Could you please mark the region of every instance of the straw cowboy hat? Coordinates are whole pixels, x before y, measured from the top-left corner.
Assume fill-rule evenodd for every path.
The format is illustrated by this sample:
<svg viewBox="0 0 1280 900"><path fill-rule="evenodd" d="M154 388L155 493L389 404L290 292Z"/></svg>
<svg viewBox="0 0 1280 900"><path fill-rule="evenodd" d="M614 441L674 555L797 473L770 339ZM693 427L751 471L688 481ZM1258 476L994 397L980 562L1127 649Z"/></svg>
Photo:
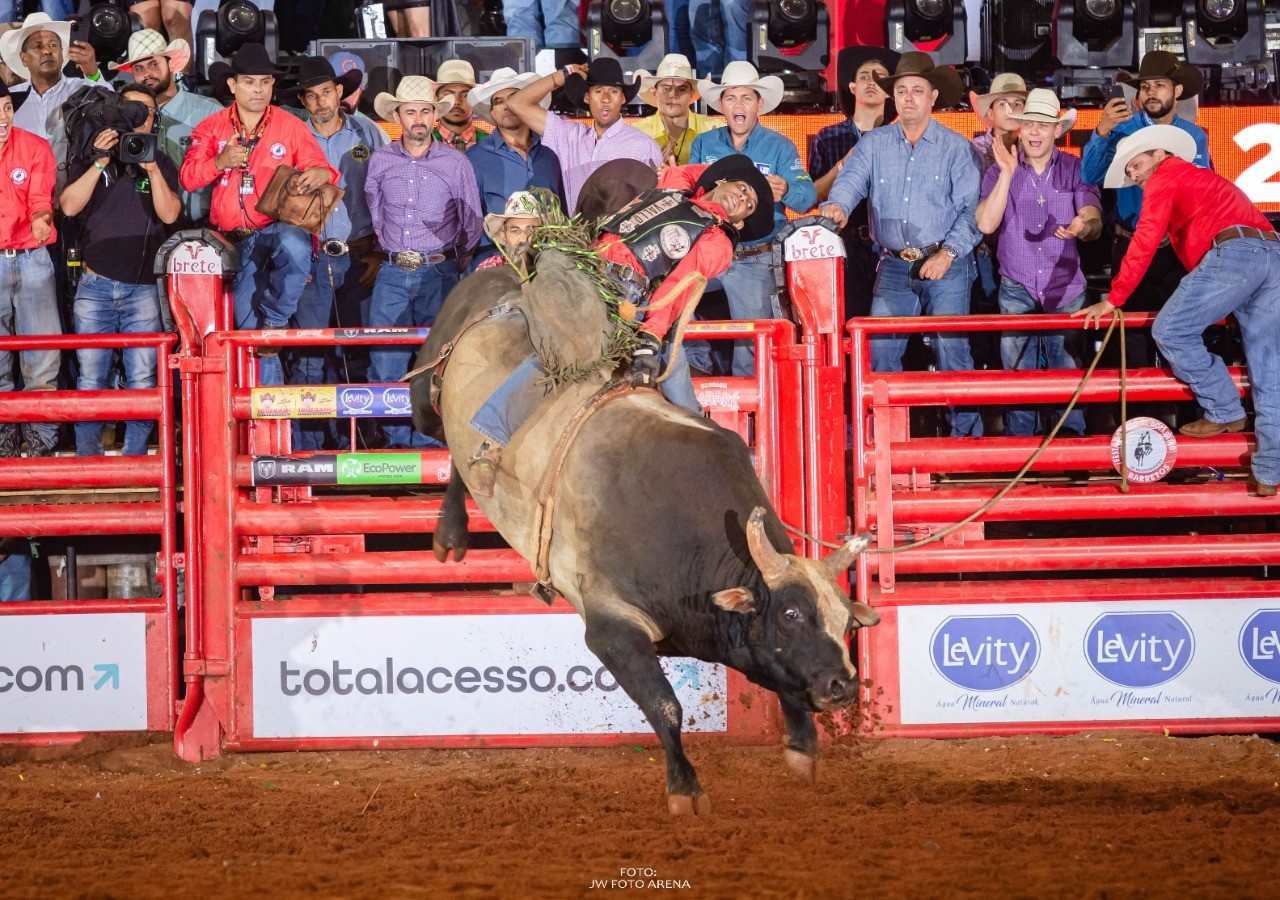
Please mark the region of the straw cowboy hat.
<svg viewBox="0 0 1280 900"><path fill-rule="evenodd" d="M1029 92L1022 114L1011 116L1015 120L1023 122L1029 121L1055 123L1058 127L1055 135L1059 137L1073 128L1077 117L1076 109L1070 109L1063 115L1059 99L1050 89L1038 88Z"/></svg>
<svg viewBox="0 0 1280 900"><path fill-rule="evenodd" d="M954 106L964 93L960 77L951 67L935 65L930 55L920 51L911 51L902 55L892 75L876 81L884 91L892 96L896 81L904 77L913 76L925 78L939 94L933 108L938 109Z"/></svg>
<svg viewBox="0 0 1280 900"><path fill-rule="evenodd" d="M131 72L134 63L153 56L165 56L169 63L171 71L179 72L187 65L191 56L191 46L183 39L179 38L169 42L157 31L150 29L143 29L130 36L126 61L118 64L113 62L108 63L108 68L114 71Z"/></svg>
<svg viewBox="0 0 1280 900"><path fill-rule="evenodd" d="M1181 62L1174 54L1167 51L1156 50L1146 53L1142 58L1138 73L1119 72L1116 79L1119 83L1132 86L1136 89L1141 81L1159 78L1168 79L1183 89L1179 100L1188 100L1198 95L1204 86L1204 76L1197 67Z"/></svg>
<svg viewBox="0 0 1280 900"><path fill-rule="evenodd" d="M437 115L442 115L453 106L453 97L441 97L437 99L437 83L423 76L406 76L400 82L394 95L384 92L378 94L374 100L374 109L378 116L387 121L392 121L392 113L403 103L426 103L435 104Z"/></svg>
<svg viewBox="0 0 1280 900"><path fill-rule="evenodd" d="M700 80L696 85L701 96L711 108L717 112L721 112L720 98L724 91L732 87L750 87L763 99L760 114L768 114L780 104L784 91L783 82L778 76L760 76L754 65L744 61L733 61L725 67L720 84L716 84L708 78Z"/></svg>
<svg viewBox="0 0 1280 900"><path fill-rule="evenodd" d="M850 46L840 50L837 57L837 81L838 95L842 110L848 115L852 115L855 109L855 99L847 86L856 80L858 70L869 62L878 62L891 72L898 64L900 54L887 48L871 46ZM886 122L889 117L886 110Z"/></svg>
<svg viewBox="0 0 1280 900"><path fill-rule="evenodd" d="M1029 92L1023 78L1015 73L1005 73L996 76L992 81L988 93L981 95L971 91L970 96L971 104L975 112L981 117L985 118L994 102L1003 97L1016 97L1027 98Z"/></svg>
<svg viewBox="0 0 1280 900"><path fill-rule="evenodd" d="M486 234L496 242L497 238L497 233L505 224L507 220L515 218L523 218L540 219L539 205L537 199L530 191L519 191L512 194L506 204L503 214L489 214L485 216L483 224Z"/></svg>
<svg viewBox="0 0 1280 900"><path fill-rule="evenodd" d="M468 100L472 108L474 115L491 124L496 124L492 118L492 99L498 93L504 90L523 88L540 78L536 73L518 74L513 68L505 67L493 72L488 82L474 86L468 94ZM549 108L552 94L548 93L539 103L544 109Z"/></svg>
<svg viewBox="0 0 1280 900"><path fill-rule="evenodd" d="M698 85L695 73L687 57L683 54L674 53L664 56L653 75L644 70L637 71L636 75L640 82L639 98L649 106L657 106L654 92L659 82L665 79L678 79L688 81L694 92L693 99L696 101Z"/></svg>
<svg viewBox="0 0 1280 900"><path fill-rule="evenodd" d="M598 57L590 62L586 78L574 72L567 76L563 86L563 94L578 108L586 108L585 97L592 86L611 86L619 88L622 92L626 103L631 103L640 89L639 80L634 78L629 84L623 80L623 70L618 60L604 57Z"/></svg>
<svg viewBox="0 0 1280 900"><path fill-rule="evenodd" d="M22 62L20 56L22 46L30 35L42 31L50 31L59 37L64 53L71 40L72 23L65 21L55 21L42 11L29 15L24 19L20 28L6 32L0 39L0 57L13 73L25 81L30 79L30 71Z"/></svg>
<svg viewBox="0 0 1280 900"><path fill-rule="evenodd" d="M1106 174L1103 186L1110 189L1135 186L1133 182L1124 171L1131 160L1142 153L1159 149L1190 162L1194 161L1197 151L1195 141L1186 131L1170 125L1149 125L1122 139L1117 147L1115 156Z"/></svg>
<svg viewBox="0 0 1280 900"><path fill-rule="evenodd" d="M444 61L439 67L436 78L436 84L462 84L474 87L477 83L473 65L465 60L454 59Z"/></svg>

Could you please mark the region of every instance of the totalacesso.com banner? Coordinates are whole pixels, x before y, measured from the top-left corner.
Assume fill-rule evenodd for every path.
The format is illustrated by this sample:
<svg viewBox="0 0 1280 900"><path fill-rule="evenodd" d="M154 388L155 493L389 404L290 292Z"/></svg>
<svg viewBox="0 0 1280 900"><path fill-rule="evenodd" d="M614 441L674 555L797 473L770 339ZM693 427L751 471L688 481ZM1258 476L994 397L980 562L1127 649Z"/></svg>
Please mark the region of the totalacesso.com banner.
<svg viewBox="0 0 1280 900"><path fill-rule="evenodd" d="M1161 719L1280 717L1280 601L1273 599L1125 603L1053 603L910 607L898 608L901 720L903 724L949 724L1003 722L1068 722Z"/></svg>

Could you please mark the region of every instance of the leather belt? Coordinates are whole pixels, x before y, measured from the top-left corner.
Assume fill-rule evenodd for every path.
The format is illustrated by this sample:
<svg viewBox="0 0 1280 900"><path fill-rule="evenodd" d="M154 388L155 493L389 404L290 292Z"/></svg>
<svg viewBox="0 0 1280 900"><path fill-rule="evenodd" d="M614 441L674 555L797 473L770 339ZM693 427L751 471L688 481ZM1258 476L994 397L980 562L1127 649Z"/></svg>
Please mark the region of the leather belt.
<svg viewBox="0 0 1280 900"><path fill-rule="evenodd" d="M425 264L435 265L450 259L457 260L457 254L455 248L445 248L438 251L425 254L415 250L411 250L392 253L389 256L390 261L398 267L406 271L414 271L420 268Z"/></svg>
<svg viewBox="0 0 1280 900"><path fill-rule="evenodd" d="M21 254L25 254L44 249L44 247L39 247L35 248L23 248L7 249L9 248L0 249L0 256L11 259L16 257Z"/></svg>
<svg viewBox="0 0 1280 900"><path fill-rule="evenodd" d="M869 244L874 242L868 225L851 225L846 228L845 234L849 237Z"/></svg>
<svg viewBox="0 0 1280 900"><path fill-rule="evenodd" d="M746 247L740 246L735 246L733 256L734 260L740 260L755 257L772 250L772 241L767 241L760 244Z"/></svg>
<svg viewBox="0 0 1280 900"><path fill-rule="evenodd" d="M887 249L884 250L884 255L897 259L909 262L916 262L936 254L942 247L941 243L934 243L924 248L919 248L909 247L899 251L895 251Z"/></svg>
<svg viewBox="0 0 1280 900"><path fill-rule="evenodd" d="M606 267L606 275L612 279L634 283L643 291L648 290L648 281L644 273L629 265L620 264L609 261Z"/></svg>
<svg viewBox="0 0 1280 900"><path fill-rule="evenodd" d="M1135 233L1120 223L1115 223L1113 227L1117 237L1130 240L1134 237ZM1158 247L1162 248L1170 245L1170 241L1169 236L1166 234L1162 239Z"/></svg>
<svg viewBox="0 0 1280 900"><path fill-rule="evenodd" d="M1250 238L1273 242L1280 243L1280 235L1274 231L1257 229L1253 227L1239 226L1233 226L1222 230L1214 238L1212 243L1214 247L1238 238Z"/></svg>

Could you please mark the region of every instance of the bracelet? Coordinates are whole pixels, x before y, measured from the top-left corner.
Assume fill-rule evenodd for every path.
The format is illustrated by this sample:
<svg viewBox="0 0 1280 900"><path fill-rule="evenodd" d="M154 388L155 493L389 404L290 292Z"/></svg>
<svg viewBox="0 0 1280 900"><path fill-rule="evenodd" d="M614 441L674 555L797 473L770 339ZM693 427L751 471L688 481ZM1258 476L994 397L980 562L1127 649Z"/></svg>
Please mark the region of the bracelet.
<svg viewBox="0 0 1280 900"><path fill-rule="evenodd" d="M101 80L102 76L100 71L99 71L90 76L86 76L87 79L94 82L97 82Z"/></svg>
<svg viewBox="0 0 1280 900"><path fill-rule="evenodd" d="M98 160L94 160L93 167L99 171L105 171L106 165L102 164Z"/></svg>

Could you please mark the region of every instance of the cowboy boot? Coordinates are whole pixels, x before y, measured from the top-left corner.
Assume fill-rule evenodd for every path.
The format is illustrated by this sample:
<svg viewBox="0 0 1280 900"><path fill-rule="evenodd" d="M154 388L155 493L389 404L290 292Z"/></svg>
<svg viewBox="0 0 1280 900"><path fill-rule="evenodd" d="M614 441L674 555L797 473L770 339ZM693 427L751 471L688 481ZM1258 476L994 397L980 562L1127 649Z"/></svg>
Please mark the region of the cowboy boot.
<svg viewBox="0 0 1280 900"><path fill-rule="evenodd" d="M475 496L488 498L493 496L497 469L501 461L503 448L485 440L468 462L468 483L471 493Z"/></svg>
<svg viewBox="0 0 1280 900"><path fill-rule="evenodd" d="M1278 490L1278 486L1259 481L1256 477L1251 474L1248 478L1248 484L1252 491L1253 495L1262 498L1277 496Z"/></svg>
<svg viewBox="0 0 1280 900"><path fill-rule="evenodd" d="M1179 428L1179 433L1187 437L1201 438L1213 436L1224 433L1235 433L1243 431L1246 424L1246 417L1231 422L1223 423L1214 422L1203 417L1199 420L1184 425Z"/></svg>

